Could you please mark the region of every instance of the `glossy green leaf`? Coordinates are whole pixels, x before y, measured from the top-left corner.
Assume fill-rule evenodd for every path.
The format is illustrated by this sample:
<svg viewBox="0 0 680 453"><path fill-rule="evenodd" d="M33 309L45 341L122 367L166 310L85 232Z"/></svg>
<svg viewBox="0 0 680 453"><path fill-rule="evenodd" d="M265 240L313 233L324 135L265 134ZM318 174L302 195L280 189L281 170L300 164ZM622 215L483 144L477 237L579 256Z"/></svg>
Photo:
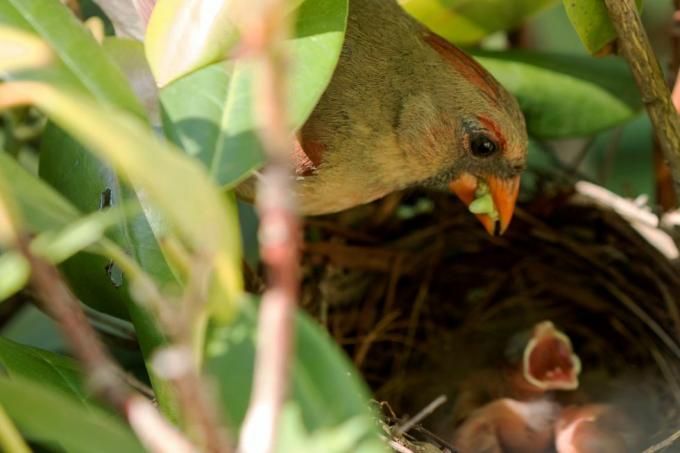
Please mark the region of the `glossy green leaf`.
<svg viewBox="0 0 680 453"><path fill-rule="evenodd" d="M12 79L28 79L47 80L58 85L64 85L87 92L99 101L125 109L143 117L143 110L127 83L121 71L106 54L92 36L69 10L58 1L50 0L2 0L0 4L0 25L17 27L37 36L50 46L56 55L59 63L58 69L51 71L31 71L13 74Z"/></svg>
<svg viewBox="0 0 680 453"><path fill-rule="evenodd" d="M11 296L23 288L26 284L30 276L30 265L24 257L19 252L11 252L0 253L0 302Z"/></svg>
<svg viewBox="0 0 680 453"><path fill-rule="evenodd" d="M169 136L190 154L195 156L207 165L211 174L221 186L230 188L249 175L251 171L261 165L263 156L257 134L258 123L253 108L253 85L256 72L252 64L243 59L216 64L200 70L180 79L161 90L161 98L164 116L164 126ZM292 128L300 127L312 111L330 81L342 48L347 12L347 0L305 0L296 13L295 37L288 43L292 64L288 113Z"/></svg>
<svg viewBox="0 0 680 453"><path fill-rule="evenodd" d="M77 297L97 310L125 319L130 318L134 323L142 351L147 359L153 351L166 341L154 319L146 310L131 299L127 279L116 281L111 273L112 259L90 253L81 253L63 263L61 268ZM0 152L0 169L12 188L25 222L24 227L34 234L66 227L76 221L81 215L77 209L43 181L31 175L6 154ZM134 247L130 249L142 262L155 271L154 278L159 276L159 265L150 265L150 258L155 252L160 253L155 246L156 242L143 216L137 216L137 220L130 223L133 228L124 231L124 243L137 246L141 243L148 246L139 253ZM61 181L70 181L74 185L61 188L75 197L89 211L95 211L99 205L101 190L88 193L87 181L67 178ZM153 386L160 404L166 415L173 416L175 410L169 388L149 370ZM54 144L55 156L66 154L68 150L74 150L73 141L49 140L47 134L45 143ZM101 163L95 159L87 160L91 155L81 149L83 154L69 164L75 166L92 164L94 170L101 169ZM95 206L89 210L88 199L95 195ZM115 198L119 194L117 185L111 185ZM102 184L107 184L100 174L98 181ZM63 133L54 138L68 138ZM63 164L62 169L71 168Z"/></svg>
<svg viewBox="0 0 680 453"><path fill-rule="evenodd" d="M201 67L223 59L238 38L238 33L232 21L235 3L230 1L200 0L158 0L154 9L147 28L144 42L147 58L159 86L164 86L180 77Z"/></svg>
<svg viewBox="0 0 680 453"><path fill-rule="evenodd" d="M322 429L333 428L358 417L368 422L373 416L369 406L369 392L344 354L324 330L319 327L303 313L299 312L295 318L296 337L295 341L296 351L290 367L292 400L301 408L306 429L312 432ZM257 318L256 304L249 300L244 303L238 319L230 326L220 327L211 331L206 358L207 369L217 379L224 409L230 421L237 427L242 423L248 406L252 379ZM376 438L378 431L369 429L370 435L364 438L367 443Z"/></svg>
<svg viewBox="0 0 680 453"><path fill-rule="evenodd" d="M554 4L558 0L486 0L482 1L458 0L398 0L404 9L429 28L449 41L460 44L473 44L492 33L512 29L522 24L527 18L550 5Z"/></svg>
<svg viewBox="0 0 680 453"><path fill-rule="evenodd" d="M596 55L607 53L607 49L610 43L616 39L616 33L608 14L608 11L603 0L563 0L564 6L570 20L587 50L592 54ZM638 8L642 8L642 0L636 0Z"/></svg>
<svg viewBox="0 0 680 453"><path fill-rule="evenodd" d="M22 378L38 382L70 396L73 400L90 405L90 396L83 386L82 377L76 363L71 359L55 353L23 345L0 337L0 367L6 375L13 379Z"/></svg>
<svg viewBox="0 0 680 453"><path fill-rule="evenodd" d="M225 203L221 194L209 180L202 166L168 144L156 139L143 123L123 112L111 109L105 110L79 96L65 94L44 84L29 82L16 82L0 85L0 106L4 100L7 104L31 102L43 110L53 120L68 130L100 157L105 159L136 186L160 212L167 221L167 230L156 234L177 234L191 251L199 253L211 252L215 271L215 288L220 301L211 306L214 315L223 318L232 312L236 300L242 289L240 270L240 246L238 225L234 205Z"/></svg>
<svg viewBox="0 0 680 453"><path fill-rule="evenodd" d="M7 377L0 377L0 403L27 438L36 442L61 445L68 453L121 453L141 453L145 451L128 427L118 418L94 406L83 407L82 403L65 393L55 390L52 386L16 376L11 378Z"/></svg>
<svg viewBox="0 0 680 453"><path fill-rule="evenodd" d="M518 100L527 121L527 127L531 136L543 139L563 138L590 135L610 128L634 117L642 108L638 90L626 65L620 60L599 60L584 56L542 54L526 52L514 52L492 53L476 53L478 59Z"/></svg>

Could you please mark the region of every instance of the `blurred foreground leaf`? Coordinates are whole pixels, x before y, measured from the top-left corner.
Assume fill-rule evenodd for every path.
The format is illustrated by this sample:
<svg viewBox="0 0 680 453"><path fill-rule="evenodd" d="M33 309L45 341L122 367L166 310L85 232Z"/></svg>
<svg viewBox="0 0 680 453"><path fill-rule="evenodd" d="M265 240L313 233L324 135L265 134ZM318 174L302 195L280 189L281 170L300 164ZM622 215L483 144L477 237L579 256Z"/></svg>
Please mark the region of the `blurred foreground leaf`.
<svg viewBox="0 0 680 453"><path fill-rule="evenodd" d="M215 64L183 77L161 90L165 132L187 152L201 160L221 187L231 188L262 164L263 155L257 135L258 121L252 107L254 99L253 92L257 68L252 62L242 58ZM347 16L347 0L305 0L296 13L294 36L287 44L292 63L289 84L289 108L288 117L293 129L301 126L314 108L330 80L341 51Z"/></svg>
<svg viewBox="0 0 680 453"><path fill-rule="evenodd" d="M53 56L51 49L45 42L37 38L32 34L21 30L21 29L4 26L0 26L0 65L7 71L15 71L38 67L45 66L52 62Z"/></svg>
<svg viewBox="0 0 680 453"><path fill-rule="evenodd" d="M386 446L375 437L373 432L376 420L369 418L358 416L345 422L334 428L321 429L309 434L304 425L300 408L297 404L289 403L283 409L277 445L277 453L315 453L323 451L325 453L383 453L387 451ZM370 440L366 441L368 436Z"/></svg>
<svg viewBox="0 0 680 453"><path fill-rule="evenodd" d="M642 106L636 86L625 63L617 60L598 60L582 56L513 52L493 52L475 53L476 57L518 100L526 118L529 134L537 138L552 139L589 135L612 127L633 118L640 110Z"/></svg>
<svg viewBox="0 0 680 453"><path fill-rule="evenodd" d="M298 312L296 319L295 355L291 363L291 398L301 409L305 428L312 433L324 429L332 429L357 418L363 422L366 435L361 438L362 442L355 447L360 448L364 442L370 444L377 439L377 430L373 425L373 414L369 407L369 393L357 372L334 341L304 313ZM253 370L257 316L257 305L252 299L244 302L239 318L231 325L211 330L207 346L206 363L208 371L215 376L219 386L224 410L234 425L238 427L242 423L249 403Z"/></svg>
<svg viewBox="0 0 680 453"><path fill-rule="evenodd" d="M616 38L616 33L608 15L608 11L603 0L563 0L564 6L571 22L587 50L594 55L603 55L611 52L609 46ZM638 9L642 8L643 0L636 0Z"/></svg>
<svg viewBox="0 0 680 453"><path fill-rule="evenodd" d="M213 313L224 319L231 312L241 291L239 230L235 212L229 212L228 207L235 211L235 207L226 204L215 186L211 184L202 167L179 151L157 140L141 122L121 111L105 110L79 96L62 93L44 84L28 82L15 82L0 85L0 106L31 103L43 110L54 121L66 129L98 155L106 160L145 194L168 221L166 235L174 232L185 241L190 250L196 253L209 253L213 261L218 292L223 295L212 307Z"/></svg>
<svg viewBox="0 0 680 453"><path fill-rule="evenodd" d="M55 353L23 345L0 337L0 368L11 378L23 378L38 382L68 395L78 401L89 404L89 396L83 387L82 378L75 361Z"/></svg>
<svg viewBox="0 0 680 453"><path fill-rule="evenodd" d="M203 0L158 0L151 16L144 41L147 58L158 85L162 87L182 76L210 63L223 59L238 38L238 33L232 22L232 13L238 3L227 1Z"/></svg>
<svg viewBox="0 0 680 453"><path fill-rule="evenodd" d="M135 113L140 117L144 116L143 109L130 89L121 71L103 51L91 34L65 6L55 0L1 0L0 5L0 25L15 27L41 38L45 44L51 47L57 58L58 67L50 71L28 71L12 74L11 79L40 80L88 93L100 102L111 104ZM1 72L7 68L0 68Z"/></svg>
<svg viewBox="0 0 680 453"><path fill-rule="evenodd" d="M485 0L481 1L459 0L398 0L404 9L436 33L454 43L461 44L474 44L490 34L499 31L510 30L520 25L529 17L547 6L554 4L557 0Z"/></svg>
<svg viewBox="0 0 680 453"><path fill-rule="evenodd" d="M60 445L68 453L132 453L145 451L128 427L118 418L92 405L85 407L66 393L56 390L51 386L17 376L11 377L0 377L0 403L27 438L35 442Z"/></svg>
<svg viewBox="0 0 680 453"><path fill-rule="evenodd" d="M30 275L30 265L24 257L18 252L11 251L0 253L0 302L10 297L23 288L28 282Z"/></svg>

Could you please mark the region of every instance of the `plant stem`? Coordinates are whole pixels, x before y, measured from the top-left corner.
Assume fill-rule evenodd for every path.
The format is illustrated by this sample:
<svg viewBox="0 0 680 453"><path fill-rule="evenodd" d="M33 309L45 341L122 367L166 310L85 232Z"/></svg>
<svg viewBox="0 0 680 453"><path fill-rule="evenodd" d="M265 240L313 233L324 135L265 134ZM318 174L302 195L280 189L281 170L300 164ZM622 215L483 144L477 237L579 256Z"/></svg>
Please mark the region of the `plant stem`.
<svg viewBox="0 0 680 453"><path fill-rule="evenodd" d="M300 224L294 198L292 156L293 138L287 128L286 107L286 85L287 63L282 44L289 37L291 25L288 2L284 0L261 0L242 11L241 22L245 44L260 60L260 76L255 106L263 123L260 134L270 160L258 185L257 205L261 220L259 235L262 260L267 266L268 288L263 296L259 314L257 346L253 387L249 408L242 428L239 449L240 453L268 453L274 451L281 410L288 393L290 357L293 353L294 317L299 291L299 248Z"/></svg>
<svg viewBox="0 0 680 453"><path fill-rule="evenodd" d="M676 191L680 194L680 119L671 100L671 94L665 81L661 67L652 48L644 28L634 0L604 0L610 17L618 36L618 47L621 54L628 62L641 94L642 99L655 130L663 154L670 166Z"/></svg>

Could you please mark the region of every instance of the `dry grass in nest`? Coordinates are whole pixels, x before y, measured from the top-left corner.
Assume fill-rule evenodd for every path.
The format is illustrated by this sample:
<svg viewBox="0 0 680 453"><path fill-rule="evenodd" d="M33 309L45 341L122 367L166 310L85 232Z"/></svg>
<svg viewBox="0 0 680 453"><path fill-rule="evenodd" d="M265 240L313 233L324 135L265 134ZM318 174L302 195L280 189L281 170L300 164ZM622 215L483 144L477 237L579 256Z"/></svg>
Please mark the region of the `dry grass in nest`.
<svg viewBox="0 0 680 453"><path fill-rule="evenodd" d="M424 421L424 426L449 440L457 424L478 406L503 395L509 340L517 333L530 328L537 322L549 319L570 336L583 365L580 390L557 396L566 403L605 402L615 404L633 416L646 446L658 441L680 427L680 270L613 211L588 203L576 202L572 188L547 194L547 188L521 205L506 236L492 239L458 201L444 194L396 194L381 201L340 214L307 221L304 270L303 306L326 325L332 335L348 352L373 389L377 400L387 402L394 412L403 416L416 413L439 395L446 394L449 401Z"/></svg>

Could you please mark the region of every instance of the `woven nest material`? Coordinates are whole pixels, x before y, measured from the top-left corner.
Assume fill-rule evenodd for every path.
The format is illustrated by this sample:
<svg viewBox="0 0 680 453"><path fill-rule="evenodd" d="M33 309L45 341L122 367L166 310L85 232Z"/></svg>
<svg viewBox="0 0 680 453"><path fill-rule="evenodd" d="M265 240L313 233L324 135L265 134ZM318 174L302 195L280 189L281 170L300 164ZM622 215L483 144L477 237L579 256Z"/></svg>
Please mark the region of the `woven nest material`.
<svg viewBox="0 0 680 453"><path fill-rule="evenodd" d="M564 404L613 403L632 418L641 434L639 447L653 445L680 427L680 269L671 259L678 250L668 236L654 225L656 216L619 199L619 211L632 213L627 220L600 202L572 187L560 190L542 189L521 205L507 234L501 237L489 237L472 215L455 199L444 194L426 193L396 194L378 202L343 213L307 221L304 260L303 306L326 325L332 336L346 349L386 409L386 417L394 423L416 413L443 393L449 400L422 422L426 429L411 431L417 439L426 440L440 451L449 444L457 425L476 408L505 394L504 371L509 366L506 352L513 336L543 320L550 320L569 335L583 364L580 389L551 396ZM655 237L653 245L639 233L641 223ZM434 432L440 442L417 433Z"/></svg>

